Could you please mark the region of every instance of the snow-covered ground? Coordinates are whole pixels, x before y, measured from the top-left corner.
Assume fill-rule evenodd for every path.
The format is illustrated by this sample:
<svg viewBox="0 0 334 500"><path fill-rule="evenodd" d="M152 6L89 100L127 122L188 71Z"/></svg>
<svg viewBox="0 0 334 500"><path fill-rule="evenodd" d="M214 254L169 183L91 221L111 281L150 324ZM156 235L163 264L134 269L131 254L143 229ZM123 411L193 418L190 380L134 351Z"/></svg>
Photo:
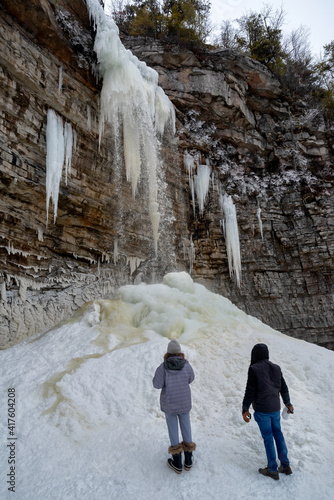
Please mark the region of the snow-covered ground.
<svg viewBox="0 0 334 500"><path fill-rule="evenodd" d="M228 300L194 283L186 273L167 274L162 284L122 287L114 301L97 300L84 306L77 315L48 332L40 334L0 353L1 406L0 497L26 500L73 499L101 500L108 499L146 500L151 499L230 500L251 498L320 500L334 498L334 352L283 335L242 312ZM269 345L270 359L281 365L296 412L282 423L293 471L293 476L281 476L279 481L261 476L257 470L266 464L263 442L254 419L247 425L242 419L241 408L252 346L260 341ZM153 389L152 380L156 367L161 363L169 339L177 336L197 376L192 385L193 407L191 415L194 440L197 444L193 470L177 475L166 466L169 445L165 420L159 408L159 391ZM8 388L15 389L15 436L11 436L7 424ZM7 490L10 450L15 460L15 493Z"/></svg>

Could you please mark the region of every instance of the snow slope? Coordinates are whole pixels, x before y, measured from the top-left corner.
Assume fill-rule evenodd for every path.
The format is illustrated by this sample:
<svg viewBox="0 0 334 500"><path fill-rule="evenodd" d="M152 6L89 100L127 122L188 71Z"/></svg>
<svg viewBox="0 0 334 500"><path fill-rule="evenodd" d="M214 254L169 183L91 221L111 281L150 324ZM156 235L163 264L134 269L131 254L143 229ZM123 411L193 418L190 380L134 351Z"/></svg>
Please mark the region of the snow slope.
<svg viewBox="0 0 334 500"><path fill-rule="evenodd" d="M288 498L308 500L332 499L334 488L334 402L334 352L285 336L242 312L228 300L193 282L187 273L166 274L162 284L121 287L114 301L97 300L84 306L75 316L52 330L38 335L0 353L1 402L0 497L26 500L65 499L125 499L129 500L166 499L269 499ZM279 482L262 476L256 471L266 463L263 443L254 419L246 425L241 418L241 408L252 346L258 342L268 343L271 361L281 365L296 412L282 423L293 471L293 476L281 476ZM159 408L159 391L154 389L151 382L155 369L161 362L169 339L177 336L197 376L192 385L193 407L191 414L194 440L197 444L193 469L178 476L166 466L169 445L165 419ZM16 388L15 494L7 490L8 459L7 388Z"/></svg>

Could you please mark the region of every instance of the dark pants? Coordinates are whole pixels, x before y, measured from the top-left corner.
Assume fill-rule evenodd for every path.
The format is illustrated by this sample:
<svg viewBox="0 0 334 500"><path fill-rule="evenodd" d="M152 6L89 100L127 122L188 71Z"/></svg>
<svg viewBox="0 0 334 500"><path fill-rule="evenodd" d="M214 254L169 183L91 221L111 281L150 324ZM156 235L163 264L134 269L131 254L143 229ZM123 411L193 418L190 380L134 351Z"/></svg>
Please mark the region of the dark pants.
<svg viewBox="0 0 334 500"><path fill-rule="evenodd" d="M277 471L276 452L274 442L275 440L278 457L283 467L289 466L289 461L287 455L287 449L282 431L281 432L280 417L280 411L270 413L254 412L254 417L259 427L264 442L267 458L269 471L273 472Z"/></svg>

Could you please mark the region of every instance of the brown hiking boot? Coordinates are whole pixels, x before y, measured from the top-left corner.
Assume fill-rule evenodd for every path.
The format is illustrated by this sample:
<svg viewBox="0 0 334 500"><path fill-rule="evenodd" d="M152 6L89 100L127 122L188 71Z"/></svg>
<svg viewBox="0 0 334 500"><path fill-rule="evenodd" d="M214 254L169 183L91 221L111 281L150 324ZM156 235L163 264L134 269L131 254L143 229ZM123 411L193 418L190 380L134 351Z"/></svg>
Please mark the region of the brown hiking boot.
<svg viewBox="0 0 334 500"><path fill-rule="evenodd" d="M277 471L275 472L273 472L269 471L268 467L264 468L260 468L259 470L259 473L265 476L271 477L272 479L279 480L279 475Z"/></svg>
<svg viewBox="0 0 334 500"><path fill-rule="evenodd" d="M285 467L281 465L280 465L278 469L279 472L288 475L292 474L292 471L289 465Z"/></svg>

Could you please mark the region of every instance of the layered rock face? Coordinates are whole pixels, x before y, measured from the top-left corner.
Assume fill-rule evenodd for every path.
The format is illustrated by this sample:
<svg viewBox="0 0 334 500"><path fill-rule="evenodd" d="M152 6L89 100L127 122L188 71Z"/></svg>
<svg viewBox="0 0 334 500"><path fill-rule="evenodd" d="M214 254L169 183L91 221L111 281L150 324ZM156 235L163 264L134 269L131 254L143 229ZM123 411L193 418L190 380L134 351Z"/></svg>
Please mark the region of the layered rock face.
<svg viewBox="0 0 334 500"><path fill-rule="evenodd" d="M159 71L162 85L177 109L180 157L183 149L197 160L196 165L210 163L213 182L202 214L196 203L194 216L188 225L194 246L193 277L230 299L243 310L289 335L333 348L334 319L332 303L333 297L334 216L333 203L333 130L327 130L320 112L301 101L293 102L285 96L278 82L261 64L227 50L217 50L199 54L127 37L124 42L136 54ZM233 196L238 220L242 267L241 287L228 277L226 243L222 235L221 222L225 219L219 202L219 191Z"/></svg>
<svg viewBox="0 0 334 500"><path fill-rule="evenodd" d="M94 36L83 0L22 2L3 1L0 8L1 129L0 220L1 292L0 321L1 345L6 346L55 324L70 315L85 302L98 297L112 297L116 288L125 283L159 281L166 272L173 270L190 270L193 278L229 298L242 309L283 332L330 348L334 348L333 279L334 230L333 185L333 132L327 130L320 114L303 103L288 102L276 79L261 65L245 57L221 50L198 53L142 39L123 38L123 43L139 58L158 71L160 84L176 107L177 131L174 138L167 130L161 145L161 167L158 173L159 203L161 216L158 255L154 251L147 199L147 183L144 175L134 200L121 158L116 157L112 131L107 126L99 149L98 128L100 84L91 70L96 62L93 47ZM76 133L76 148L67 182L61 180L56 223L50 214L46 224L46 135L47 113L51 107ZM231 276L222 224L225 216L220 201L224 194L232 196L238 219L241 256L241 286ZM202 165L206 165L210 176L208 195L200 199L201 180L193 198L191 188Z"/></svg>

